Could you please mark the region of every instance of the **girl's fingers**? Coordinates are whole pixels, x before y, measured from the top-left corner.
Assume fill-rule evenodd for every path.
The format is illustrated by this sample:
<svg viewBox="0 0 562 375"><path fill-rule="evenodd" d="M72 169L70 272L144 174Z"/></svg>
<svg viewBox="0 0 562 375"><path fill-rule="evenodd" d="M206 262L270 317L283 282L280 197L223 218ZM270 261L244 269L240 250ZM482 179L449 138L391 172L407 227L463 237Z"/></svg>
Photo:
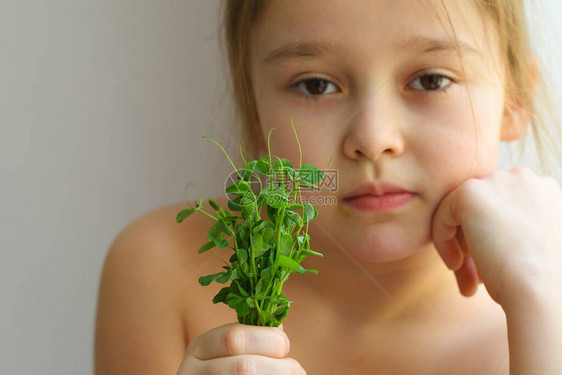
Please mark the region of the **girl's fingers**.
<svg viewBox="0 0 562 375"><path fill-rule="evenodd" d="M449 269L457 271L463 265L464 252L457 238L459 237L458 230L461 221L456 217L455 213L459 211L455 209L456 195L455 191L446 196L439 205L433 216L432 223L432 238L435 246L439 254Z"/></svg>
<svg viewBox="0 0 562 375"><path fill-rule="evenodd" d="M477 290L479 282L479 276L477 272L476 267L472 258L468 254L464 259L462 266L455 272L455 274L459 288L461 294L468 297L474 295Z"/></svg>
<svg viewBox="0 0 562 375"><path fill-rule="evenodd" d="M458 226L457 229L456 238L461 250L464 255L468 255L469 253L468 248L462 227Z"/></svg>
<svg viewBox="0 0 562 375"><path fill-rule="evenodd" d="M280 329L276 327L261 327L232 323L215 328L198 336L190 342L187 350L191 352L191 355L198 359L203 360L229 356L235 356L245 354L253 354L275 358L283 358L288 355L290 345L287 335Z"/></svg>
<svg viewBox="0 0 562 375"><path fill-rule="evenodd" d="M190 365L189 374L213 375L232 374L264 374L279 375L296 374L301 375L306 373L299 363L295 360L291 358L278 359L256 355L241 355L211 359L212 360L194 360Z"/></svg>

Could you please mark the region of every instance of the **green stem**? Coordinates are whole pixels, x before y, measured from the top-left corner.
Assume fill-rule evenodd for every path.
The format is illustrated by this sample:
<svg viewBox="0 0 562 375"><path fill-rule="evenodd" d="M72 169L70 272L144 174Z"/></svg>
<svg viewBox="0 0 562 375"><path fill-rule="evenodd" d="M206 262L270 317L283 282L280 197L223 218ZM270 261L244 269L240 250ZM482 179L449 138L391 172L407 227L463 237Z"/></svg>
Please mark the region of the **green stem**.
<svg viewBox="0 0 562 375"><path fill-rule="evenodd" d="M291 115L290 117L291 121L291 125L295 135L299 150L299 170L302 165L302 155L301 146L295 128L293 124L293 119Z"/></svg>
<svg viewBox="0 0 562 375"><path fill-rule="evenodd" d="M250 278L250 283L251 289L253 292L254 288L254 287L257 283L257 272L255 262L255 254L253 244L253 238L252 234L253 228L253 223L252 216L250 216L249 234L250 240L250 253L251 251L250 258L251 256L250 268L253 274L253 278Z"/></svg>
<svg viewBox="0 0 562 375"><path fill-rule="evenodd" d="M197 211L212 219L213 220L218 222L219 220L219 219L207 213L203 210L199 208L195 208L195 211Z"/></svg>
<svg viewBox="0 0 562 375"><path fill-rule="evenodd" d="M211 249L215 256L223 262L224 262L226 266L230 266L228 262L226 262L223 258L219 256L217 252L216 252L214 248L212 249Z"/></svg>
<svg viewBox="0 0 562 375"><path fill-rule="evenodd" d="M272 128L269 133L268 136L268 148L269 162L270 168L272 167L271 162L271 155L270 144L270 140L271 132L274 130L276 130L276 128Z"/></svg>
<svg viewBox="0 0 562 375"><path fill-rule="evenodd" d="M258 315L258 319L260 323L265 324L265 317L264 319L263 314L258 302L257 303L257 300L255 304Z"/></svg>
<svg viewBox="0 0 562 375"><path fill-rule="evenodd" d="M223 152L229 161L235 171L238 175L241 181L242 179L242 178L234 164L227 153L221 145L214 140L208 137L204 136L201 137L209 140L216 144L219 148L220 147Z"/></svg>
<svg viewBox="0 0 562 375"><path fill-rule="evenodd" d="M277 267L277 263L279 258L279 247L280 245L281 227L284 219L285 207L282 207L281 212L280 219L277 223L276 233L277 237L276 244L276 249L275 256L274 267Z"/></svg>
<svg viewBox="0 0 562 375"><path fill-rule="evenodd" d="M242 152L241 143L239 143L239 147L240 155L246 166L247 163L246 159L243 154Z"/></svg>

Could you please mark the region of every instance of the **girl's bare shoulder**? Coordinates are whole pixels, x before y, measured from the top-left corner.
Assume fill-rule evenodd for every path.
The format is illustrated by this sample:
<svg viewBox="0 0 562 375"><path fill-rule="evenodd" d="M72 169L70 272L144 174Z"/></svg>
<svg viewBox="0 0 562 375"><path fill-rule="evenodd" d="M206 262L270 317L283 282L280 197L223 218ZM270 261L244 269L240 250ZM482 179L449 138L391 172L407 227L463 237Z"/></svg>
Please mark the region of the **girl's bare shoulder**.
<svg viewBox="0 0 562 375"><path fill-rule="evenodd" d="M184 354L187 343L195 336L219 325L231 322L236 318L223 307L212 304L212 298L221 287L212 286L202 287L198 282L198 277L220 271L223 264L210 252L198 255L198 250L206 241L206 233L215 221L196 212L178 225L176 215L187 206L184 202L159 208L144 214L125 227L113 242L105 258L99 287L96 328L96 373L113 373L111 369L126 368L132 373L140 369L133 368L136 358L144 357L143 353L152 352L154 356L141 363L161 369L165 361L175 373ZM207 202L203 208L210 213L214 212ZM216 199L219 205L227 204L225 200Z"/></svg>
<svg viewBox="0 0 562 375"><path fill-rule="evenodd" d="M183 323L186 343L198 335L220 325L235 322L236 316L232 310L223 304L214 305L212 299L224 285L212 282L209 286L201 286L198 281L199 277L222 271L224 264L216 255L226 260L230 259L229 248L212 251L208 251L202 254L198 253L199 248L207 242L207 233L215 221L200 213L195 212L178 225L176 221L177 214L188 206L184 203L178 203L160 209L150 213L148 219L154 229L161 231L156 237L164 236L163 243L168 241L169 245L165 250L162 267L168 270L166 277L168 286L165 296L168 304L174 305ZM211 198L224 209L227 209L227 197L218 197ZM212 215L216 212L205 199L201 208Z"/></svg>
<svg viewBox="0 0 562 375"><path fill-rule="evenodd" d="M207 271L199 266L205 259L196 257L199 241L205 236L204 232L209 223L194 215L181 224L176 223L176 214L186 206L178 204L161 208L142 215L124 228L115 239L105 257L98 290L95 337L95 374L137 373L175 373L183 359L188 338L186 327L186 302L197 300L200 290L195 288L198 273Z"/></svg>

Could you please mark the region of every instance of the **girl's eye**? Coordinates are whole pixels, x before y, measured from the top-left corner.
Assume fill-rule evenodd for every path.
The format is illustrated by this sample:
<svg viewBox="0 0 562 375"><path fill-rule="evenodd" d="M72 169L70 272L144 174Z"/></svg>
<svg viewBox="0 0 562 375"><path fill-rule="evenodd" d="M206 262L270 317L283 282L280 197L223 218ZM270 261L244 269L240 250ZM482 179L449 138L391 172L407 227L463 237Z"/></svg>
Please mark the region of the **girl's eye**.
<svg viewBox="0 0 562 375"><path fill-rule="evenodd" d="M325 91L329 86L336 87L333 83L322 77L313 77L301 80L292 85L291 88L295 91L297 96L306 99L319 100L319 97L335 92L335 89L330 92ZM453 79L443 75L434 73L429 73L416 77L410 84L411 88L417 91L428 91L434 93L439 93L444 92L455 82Z"/></svg>
<svg viewBox="0 0 562 375"><path fill-rule="evenodd" d="M323 78L317 77L312 77L297 82L290 87L296 92L296 95L305 99L309 99L318 100L321 95L334 92L326 92L326 88L330 85L335 86L334 84L327 80ZM303 90L305 90L311 94L304 94ZM300 88L302 86L302 91Z"/></svg>
<svg viewBox="0 0 562 375"><path fill-rule="evenodd" d="M442 92L448 89L450 83L455 82L452 79L443 75L430 73L419 76L412 81L411 85L414 90L423 91L429 91Z"/></svg>

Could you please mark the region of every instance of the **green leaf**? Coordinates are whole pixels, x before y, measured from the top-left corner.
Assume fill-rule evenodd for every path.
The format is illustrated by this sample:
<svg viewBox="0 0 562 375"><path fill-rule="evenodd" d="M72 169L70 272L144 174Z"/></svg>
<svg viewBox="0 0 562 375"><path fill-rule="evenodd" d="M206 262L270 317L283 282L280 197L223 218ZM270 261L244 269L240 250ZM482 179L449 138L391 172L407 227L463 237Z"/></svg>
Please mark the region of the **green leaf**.
<svg viewBox="0 0 562 375"><path fill-rule="evenodd" d="M261 271L260 276L261 279L266 279L268 280L271 276L271 267L267 267L269 268L265 268Z"/></svg>
<svg viewBox="0 0 562 375"><path fill-rule="evenodd" d="M268 218L272 221L275 221L277 217L277 209L269 205L268 205L266 209L266 214Z"/></svg>
<svg viewBox="0 0 562 375"><path fill-rule="evenodd" d="M299 249L303 248L306 243L307 245L310 239L310 235L305 233L306 234L298 235L296 238L297 242L297 246Z"/></svg>
<svg viewBox="0 0 562 375"><path fill-rule="evenodd" d="M198 253L200 254L206 251L207 251L215 246L215 243L212 241L206 243L199 249Z"/></svg>
<svg viewBox="0 0 562 375"><path fill-rule="evenodd" d="M233 269L233 270L230 275L230 280L237 280L241 278L238 272L238 268L237 268Z"/></svg>
<svg viewBox="0 0 562 375"><path fill-rule="evenodd" d="M241 180L234 182L234 183L225 189L226 193L228 193L237 195L242 196L249 192L252 193L251 188L248 182L246 181Z"/></svg>
<svg viewBox="0 0 562 375"><path fill-rule="evenodd" d="M242 248L241 248L239 249L238 250L238 256L239 262L240 264L244 264L247 262L248 258L248 254L246 250Z"/></svg>
<svg viewBox="0 0 562 375"><path fill-rule="evenodd" d="M241 205L241 212L242 216L246 219L249 219L254 215L255 207L253 204L244 204L246 205Z"/></svg>
<svg viewBox="0 0 562 375"><path fill-rule="evenodd" d="M254 173L257 163L258 162L254 160L254 161L249 162L244 166L243 170L239 171L241 178L246 181L250 181Z"/></svg>
<svg viewBox="0 0 562 375"><path fill-rule="evenodd" d="M307 255L311 255L323 257L324 255L321 253L308 249L303 249L302 252Z"/></svg>
<svg viewBox="0 0 562 375"><path fill-rule="evenodd" d="M254 298L249 297L247 298L246 299L246 304L247 304L249 308L254 308L256 307L255 302L256 302Z"/></svg>
<svg viewBox="0 0 562 375"><path fill-rule="evenodd" d="M322 190L321 187L318 186L307 182L302 180L298 182L298 183L301 188L309 188L315 190Z"/></svg>
<svg viewBox="0 0 562 375"><path fill-rule="evenodd" d="M249 295L247 291L239 284L241 283L237 281L233 283L234 285L233 287L231 284L231 292L235 292L240 295L244 297L248 297Z"/></svg>
<svg viewBox="0 0 562 375"><path fill-rule="evenodd" d="M286 256L280 254L278 264L282 267L287 269L291 272L297 270L305 270L302 266L292 259Z"/></svg>
<svg viewBox="0 0 562 375"><path fill-rule="evenodd" d="M229 242L225 239L220 240L216 239L213 239L213 241L217 249L221 249L225 248L229 246Z"/></svg>
<svg viewBox="0 0 562 375"><path fill-rule="evenodd" d="M318 270L310 269L299 269L294 271L299 274L310 273L317 274L318 272Z"/></svg>
<svg viewBox="0 0 562 375"><path fill-rule="evenodd" d="M207 234L207 240L210 241L217 240L221 241L220 240L224 239L225 235L221 228L219 223L215 223L209 230Z"/></svg>
<svg viewBox="0 0 562 375"><path fill-rule="evenodd" d="M218 211L222 210L221 209L219 205L213 200L209 198L208 201L212 208L213 208Z"/></svg>
<svg viewBox="0 0 562 375"><path fill-rule="evenodd" d="M249 162L244 166L244 170L246 170L252 172L254 171L258 161L254 160Z"/></svg>
<svg viewBox="0 0 562 375"><path fill-rule="evenodd" d="M216 216L222 219L227 225L231 225L235 223L236 223L240 216L233 216L227 211L222 211L223 214L220 213Z"/></svg>
<svg viewBox="0 0 562 375"><path fill-rule="evenodd" d="M193 209L185 209L179 212L176 218L176 222L179 223L180 223L185 219L190 216L194 211L195 213L195 208L191 208Z"/></svg>
<svg viewBox="0 0 562 375"><path fill-rule="evenodd" d="M290 210L293 211L295 210L304 208L305 207L301 204L297 204L293 203L294 204L289 204L286 208L286 210Z"/></svg>
<svg viewBox="0 0 562 375"><path fill-rule="evenodd" d="M284 158L276 158L273 169L279 169L283 168L284 169L293 168L293 164L288 159Z"/></svg>
<svg viewBox="0 0 562 375"><path fill-rule="evenodd" d="M216 281L219 283L223 283L223 284L229 281L230 279L230 277L231 271L229 272L224 272L223 275L222 275L215 280Z"/></svg>
<svg viewBox="0 0 562 375"><path fill-rule="evenodd" d="M269 228L266 228L264 231L263 237L264 239L264 243L268 244L273 242L275 231L273 227Z"/></svg>
<svg viewBox="0 0 562 375"><path fill-rule="evenodd" d="M307 202L304 207L303 212L303 220L304 224L305 224L313 220L317 217L318 213L315 207L311 204Z"/></svg>
<svg viewBox="0 0 562 375"><path fill-rule="evenodd" d="M254 225L252 229L252 233L255 235L259 233L264 233L269 229L273 230L275 229L275 225L270 221L259 219Z"/></svg>
<svg viewBox="0 0 562 375"><path fill-rule="evenodd" d="M226 273L224 272L220 272L218 273L200 277L199 279L199 283L203 286L208 286L209 284L220 276Z"/></svg>
<svg viewBox="0 0 562 375"><path fill-rule="evenodd" d="M245 298L244 298L238 294L237 294L230 292L229 292L226 298L226 302L230 308L236 308L238 304L239 304L245 300Z"/></svg>
<svg viewBox="0 0 562 375"><path fill-rule="evenodd" d="M234 237L234 234L231 229L224 221L225 220L219 220L218 222L219 226L223 233L231 237Z"/></svg>
<svg viewBox="0 0 562 375"><path fill-rule="evenodd" d="M268 158L265 156L258 160L254 170L259 173L264 174L268 174L270 169L270 166Z"/></svg>
<svg viewBox="0 0 562 375"><path fill-rule="evenodd" d="M303 221L298 213L294 212L295 211L286 210L285 213L286 216L297 225L301 226L303 225Z"/></svg>
<svg viewBox="0 0 562 375"><path fill-rule="evenodd" d="M236 309L237 315L240 317L244 317L248 315L250 311L247 302L247 300L244 300L238 304L235 309Z"/></svg>
<svg viewBox="0 0 562 375"><path fill-rule="evenodd" d="M266 249L263 245L263 235L259 234L253 236L252 241L252 247L254 254L256 258L262 255L266 250Z"/></svg>
<svg viewBox="0 0 562 375"><path fill-rule="evenodd" d="M280 187L270 185L262 191L266 196L266 203L270 206L274 208L279 209L287 205L288 204L288 200L284 190Z"/></svg>
<svg viewBox="0 0 562 375"><path fill-rule="evenodd" d="M263 278L260 278L260 279L256 285L255 288L255 292L258 296L259 295L264 291L266 290L266 284L269 281Z"/></svg>
<svg viewBox="0 0 562 375"><path fill-rule="evenodd" d="M293 171L293 164L287 159L282 158L280 159L276 159L273 166L273 175L278 175L286 177L290 179L292 175L291 175L290 171Z"/></svg>
<svg viewBox="0 0 562 375"><path fill-rule="evenodd" d="M254 193L251 191L249 192L245 192L241 195L238 203L242 208L249 207L253 209L255 204L257 203L257 198Z"/></svg>
<svg viewBox="0 0 562 375"><path fill-rule="evenodd" d="M279 244L279 251L281 255L286 255L287 257L290 253L292 249L293 245L293 239L290 234L284 233L281 236Z"/></svg>
<svg viewBox="0 0 562 375"><path fill-rule="evenodd" d="M276 319L277 318L278 320L282 320L287 316L289 308L289 307L290 306L286 305L278 309L273 313Z"/></svg>
<svg viewBox="0 0 562 375"><path fill-rule="evenodd" d="M295 180L295 179L297 175L297 172L293 169L289 169L285 171L285 173L294 184Z"/></svg>
<svg viewBox="0 0 562 375"><path fill-rule="evenodd" d="M241 211L241 206L239 203L239 197L237 197L237 198L233 200L229 200L227 203L229 209L233 211Z"/></svg>
<svg viewBox="0 0 562 375"><path fill-rule="evenodd" d="M224 287L216 294L212 301L215 304L222 302L222 303L226 303L226 298L229 293L230 289L230 287Z"/></svg>
<svg viewBox="0 0 562 375"><path fill-rule="evenodd" d="M310 183L316 183L322 180L324 177L325 172L320 170L315 166L311 164L306 163L302 165L301 166L298 172L300 177L305 181L309 182Z"/></svg>
<svg viewBox="0 0 562 375"><path fill-rule="evenodd" d="M271 280L271 267L268 267L263 269L260 273L259 281L258 282L256 286L256 294L259 294L265 291Z"/></svg>

